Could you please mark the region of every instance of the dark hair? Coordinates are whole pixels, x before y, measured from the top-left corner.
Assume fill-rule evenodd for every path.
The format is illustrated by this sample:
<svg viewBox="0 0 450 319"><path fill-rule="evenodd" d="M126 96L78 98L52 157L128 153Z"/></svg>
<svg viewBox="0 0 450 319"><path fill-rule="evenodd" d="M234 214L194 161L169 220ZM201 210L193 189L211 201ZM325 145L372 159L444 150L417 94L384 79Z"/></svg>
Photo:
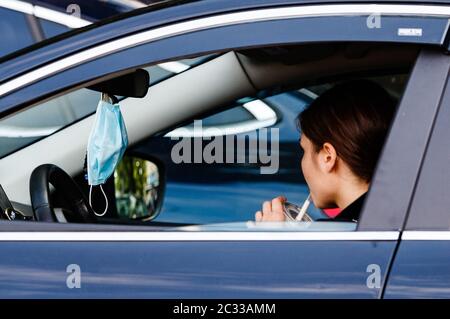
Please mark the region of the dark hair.
<svg viewBox="0 0 450 319"><path fill-rule="evenodd" d="M320 151L324 143L329 142L335 147L338 156L349 166L353 173L364 181L370 182L394 113L396 104L384 88L374 82L366 80L355 80L338 84L321 95L306 109L299 115L297 120L302 132L314 144L316 152Z"/></svg>

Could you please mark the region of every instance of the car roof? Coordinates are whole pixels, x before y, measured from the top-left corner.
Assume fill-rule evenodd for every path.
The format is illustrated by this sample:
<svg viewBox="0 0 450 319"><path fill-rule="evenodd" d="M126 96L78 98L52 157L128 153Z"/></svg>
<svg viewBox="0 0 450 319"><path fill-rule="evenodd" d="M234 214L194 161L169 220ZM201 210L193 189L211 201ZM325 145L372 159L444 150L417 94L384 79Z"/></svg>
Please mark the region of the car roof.
<svg viewBox="0 0 450 319"><path fill-rule="evenodd" d="M146 7L105 19L82 28L73 30L33 45L0 58L0 83L39 66L88 47L94 44L108 41L115 38L160 25L187 19L221 13L240 11L246 9L268 8L302 4L410 4L450 4L450 0L398 0L394 2L389 0L278 0L170 0L157 2Z"/></svg>

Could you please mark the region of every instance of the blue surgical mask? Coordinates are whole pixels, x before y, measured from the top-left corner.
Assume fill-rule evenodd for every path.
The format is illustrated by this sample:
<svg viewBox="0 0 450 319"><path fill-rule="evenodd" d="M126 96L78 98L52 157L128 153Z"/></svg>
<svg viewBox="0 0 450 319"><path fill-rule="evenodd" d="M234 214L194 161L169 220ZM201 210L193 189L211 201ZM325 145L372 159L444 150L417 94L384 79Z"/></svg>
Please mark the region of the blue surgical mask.
<svg viewBox="0 0 450 319"><path fill-rule="evenodd" d="M125 124L118 103L112 104L106 101L103 97L98 104L94 124L90 133L87 148L87 166L88 184L90 185L89 202L91 202L91 198L92 186L104 184L109 177L114 173L115 169L122 158L125 151L128 145L128 139ZM101 188L106 200L106 208L103 214L97 214L99 217L106 213L108 205L106 196L102 188Z"/></svg>

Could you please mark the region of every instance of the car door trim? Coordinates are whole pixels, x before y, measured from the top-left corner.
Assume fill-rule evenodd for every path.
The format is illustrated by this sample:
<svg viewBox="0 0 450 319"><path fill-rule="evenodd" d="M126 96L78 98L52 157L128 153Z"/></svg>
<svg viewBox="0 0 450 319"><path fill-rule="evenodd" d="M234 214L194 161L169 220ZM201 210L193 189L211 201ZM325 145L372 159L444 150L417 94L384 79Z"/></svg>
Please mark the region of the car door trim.
<svg viewBox="0 0 450 319"><path fill-rule="evenodd" d="M138 45L165 38L216 27L220 27L252 22L309 17L334 16L376 15L395 16L419 16L450 17L450 7L446 6L420 5L404 5L398 4L392 5L366 4L348 5L339 4L335 5L306 5L267 9L260 9L223 14L180 22L130 35L84 50L38 68L0 85L0 97L22 87L30 84L60 71L103 56Z"/></svg>
<svg viewBox="0 0 450 319"><path fill-rule="evenodd" d="M416 241L431 241L450 240L450 231L405 231L402 233L401 240Z"/></svg>
<svg viewBox="0 0 450 319"><path fill-rule="evenodd" d="M19 241L86 241L132 241L130 242L139 241L397 241L400 235L399 232L392 231L368 232L173 232L144 232L140 231L118 232L77 232L0 232L0 242Z"/></svg>

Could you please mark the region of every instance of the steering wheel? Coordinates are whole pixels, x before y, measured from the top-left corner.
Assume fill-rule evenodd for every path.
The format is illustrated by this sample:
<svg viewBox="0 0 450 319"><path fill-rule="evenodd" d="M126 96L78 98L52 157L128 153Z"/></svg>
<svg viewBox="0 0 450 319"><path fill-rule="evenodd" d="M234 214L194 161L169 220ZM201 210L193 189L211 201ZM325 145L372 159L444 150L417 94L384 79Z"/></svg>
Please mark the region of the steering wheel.
<svg viewBox="0 0 450 319"><path fill-rule="evenodd" d="M62 195L67 202L73 215L75 220L83 223L95 223L96 219L93 211L79 187L71 177L63 170L57 166L52 164L44 164L35 168L32 173L30 179L30 194L32 207L36 220L47 222L56 222L58 221L53 207L51 203L50 194L50 184L54 186Z"/></svg>

